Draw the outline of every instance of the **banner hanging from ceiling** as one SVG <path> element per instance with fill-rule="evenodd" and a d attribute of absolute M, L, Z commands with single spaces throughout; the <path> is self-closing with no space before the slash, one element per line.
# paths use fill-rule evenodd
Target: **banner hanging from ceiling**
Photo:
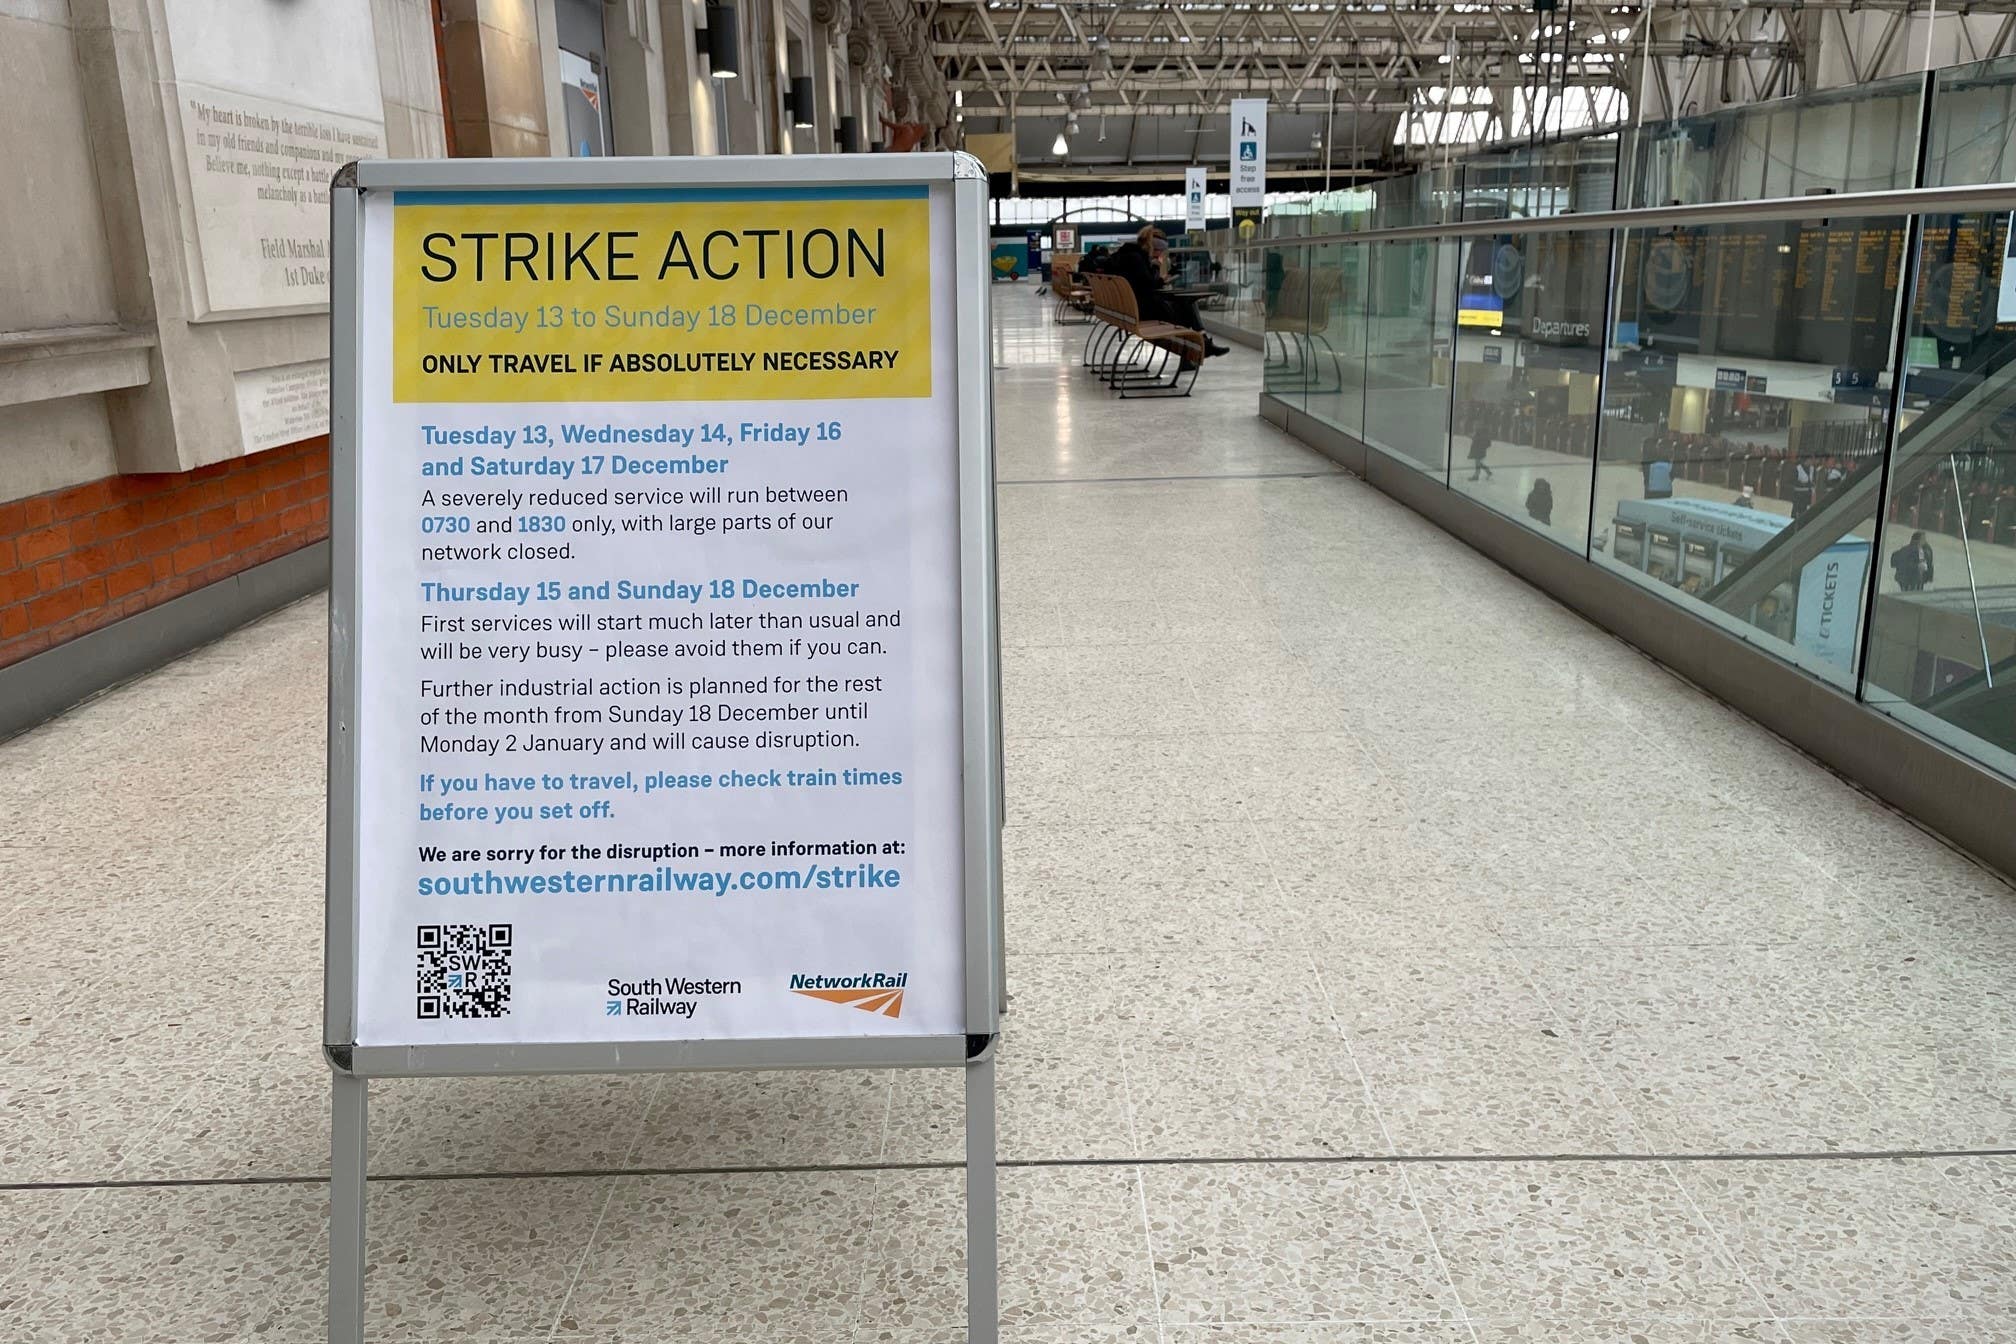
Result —
<path fill-rule="evenodd" d="M 1233 226 L 1241 240 L 1253 238 L 1259 231 L 1265 192 L 1267 102 L 1263 99 L 1236 99 L 1231 102 L 1231 208 Z"/>

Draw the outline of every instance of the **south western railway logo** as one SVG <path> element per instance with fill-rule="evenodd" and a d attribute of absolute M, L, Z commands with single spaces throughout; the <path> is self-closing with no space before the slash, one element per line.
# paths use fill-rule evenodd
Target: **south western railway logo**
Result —
<path fill-rule="evenodd" d="M 896 973 L 869 973 L 847 976 L 792 974 L 790 981 L 791 992 L 891 1018 L 900 1018 L 908 976 L 907 971 Z"/>

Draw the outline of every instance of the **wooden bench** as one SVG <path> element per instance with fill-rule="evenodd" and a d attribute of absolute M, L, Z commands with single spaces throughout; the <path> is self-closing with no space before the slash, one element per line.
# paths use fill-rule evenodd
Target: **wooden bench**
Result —
<path fill-rule="evenodd" d="M 1206 357 L 1207 343 L 1204 333 L 1172 323 L 1142 319 L 1133 287 L 1123 278 L 1092 273 L 1083 277 L 1091 291 L 1092 314 L 1097 324 L 1088 337 L 1081 363 L 1121 396 L 1187 396 Z"/>
<path fill-rule="evenodd" d="M 1266 313 L 1263 343 L 1266 354 L 1264 374 L 1268 391 L 1340 391 L 1341 371 L 1336 353 L 1327 336 L 1332 310 L 1341 296 L 1343 273 L 1335 267 L 1312 271 L 1292 266 L 1284 270 L 1280 287 Z M 1327 377 L 1320 371 L 1319 362 L 1329 365 Z"/>
<path fill-rule="evenodd" d="M 1077 253 L 1053 254 L 1051 266 L 1051 289 L 1055 301 L 1054 320 L 1059 323 L 1088 322 L 1092 320 L 1091 290 L 1077 271 L 1083 256 Z"/>

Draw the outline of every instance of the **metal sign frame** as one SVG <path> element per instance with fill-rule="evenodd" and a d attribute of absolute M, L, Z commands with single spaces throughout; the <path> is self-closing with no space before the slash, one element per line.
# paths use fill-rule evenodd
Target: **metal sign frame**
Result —
<path fill-rule="evenodd" d="M 997 1336 L 994 1047 L 1005 998 L 1000 893 L 1000 828 L 1003 817 L 990 343 L 991 259 L 986 168 L 966 153 L 747 157 L 363 161 L 343 167 L 332 180 L 330 651 L 324 1049 L 332 1069 L 332 1152 L 328 1337 L 332 1344 L 363 1344 L 368 1079 L 428 1076 L 833 1068 L 960 1067 L 966 1069 L 966 1166 L 969 1341 L 993 1344 Z M 361 353 L 359 252 L 367 194 L 408 190 L 534 191 L 777 185 L 803 186 L 925 185 L 934 199 L 950 199 L 954 234 L 954 340 L 959 565 L 965 1034 L 953 1036 L 356 1046 L 359 656 L 357 632 L 360 559 L 357 531 Z"/>

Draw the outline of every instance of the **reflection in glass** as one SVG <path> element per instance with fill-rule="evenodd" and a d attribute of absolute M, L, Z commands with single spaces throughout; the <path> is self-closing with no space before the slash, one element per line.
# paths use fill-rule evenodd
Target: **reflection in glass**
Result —
<path fill-rule="evenodd" d="M 1610 233 L 1592 232 L 1511 234 L 1463 239 L 1455 350 L 1454 459 L 1451 484 L 1488 506 L 1580 551 L 1586 543 L 1602 354 L 1602 329 Z"/>
<path fill-rule="evenodd" d="M 1620 244 L 1617 301 L 1596 482 L 1594 556 L 1840 686 L 1853 686 L 1865 592 L 1876 539 L 1877 498 L 1889 414 L 1888 376 L 1905 227 L 1899 219 L 1817 219 L 1776 224 L 1634 231 Z"/>
<path fill-rule="evenodd" d="M 1864 689 L 1865 700 L 2011 773 L 2016 773 L 2016 525 L 2016 292 L 2012 288 L 2009 218 L 1997 214 L 1926 217 L 1916 260 L 1916 301 L 1907 326 L 1906 370 L 1897 447 L 1893 456 Z"/>
<path fill-rule="evenodd" d="M 1361 245 L 1333 244 L 1315 247 L 1310 272 L 1313 377 L 1305 396 L 1305 410 L 1354 437 L 1364 437 L 1367 263 L 1373 249 Z"/>
<path fill-rule="evenodd" d="M 1618 139 L 1615 131 L 1577 137 L 1553 144 L 1473 154 L 1462 166 L 1462 213 L 1465 220 L 1527 218 L 1605 210 L 1613 207 L 1617 172 Z"/>
<path fill-rule="evenodd" d="M 1209 259 L 1202 265 L 1210 278 L 1203 283 L 1210 293 L 1199 298 L 1200 307 L 1214 318 L 1259 338 L 1265 329 L 1264 295 L 1265 249 L 1241 245 L 1233 241 L 1231 230 L 1215 230 L 1203 236 L 1201 247 Z"/>
<path fill-rule="evenodd" d="M 2009 122 L 2016 113 L 2016 56 L 1938 70 L 1932 93 L 1932 108 L 1928 123 L 1924 186 L 1936 186 L 1999 182 L 2016 179 L 2016 138 L 2008 133 Z"/>
<path fill-rule="evenodd" d="M 1439 477 L 1448 469 L 1449 370 L 1455 317 L 1457 243 L 1431 241 L 1404 241 L 1375 244 L 1368 257 L 1364 441 Z"/>
<path fill-rule="evenodd" d="M 1303 393 L 1321 380 L 1321 354 L 1311 336 L 1312 291 L 1305 246 L 1264 248 L 1262 289 L 1265 318 L 1263 339 L 1263 375 L 1265 392 L 1301 407 Z"/>
<path fill-rule="evenodd" d="M 1919 75 L 1908 76 L 1740 107 L 1638 128 L 1633 137 L 1629 191 L 1621 206 L 1631 208 L 1905 188 L 1913 183 L 1922 85 Z"/>
<path fill-rule="evenodd" d="M 1282 315 L 1269 384 L 1316 416 L 1573 548 L 1679 606 L 1793 662 L 1976 759 L 2016 776 L 2016 262 L 2007 214 L 1924 218 L 1915 250 L 1902 220 L 1814 217 L 1771 224 L 1637 230 L 1616 239 L 1611 326 L 1600 329 L 1611 240 L 1603 233 L 1536 235 L 1521 218 L 1603 208 L 1608 135 L 1583 142 L 1479 153 L 1460 164 L 1309 202 L 1309 232 L 1503 218 L 1492 239 L 1328 244 L 1280 252 L 1272 278 L 1260 250 L 1244 253 L 1243 289 L 1256 328 L 1264 310 Z M 1916 151 L 1919 76 L 1627 130 L 1619 173 L 1625 207 L 1910 187 Z M 2016 56 L 1937 72 L 1927 121 L 1924 186 L 2016 180 Z M 1912 279 L 1910 312 L 1898 312 L 1906 266 Z"/>
<path fill-rule="evenodd" d="M 1374 228 L 1394 228 L 1440 223 L 1456 217 L 1460 201 L 1460 167 L 1447 166 L 1417 171 L 1413 173 L 1374 182 L 1370 188 L 1373 199 L 1371 222 Z"/>

